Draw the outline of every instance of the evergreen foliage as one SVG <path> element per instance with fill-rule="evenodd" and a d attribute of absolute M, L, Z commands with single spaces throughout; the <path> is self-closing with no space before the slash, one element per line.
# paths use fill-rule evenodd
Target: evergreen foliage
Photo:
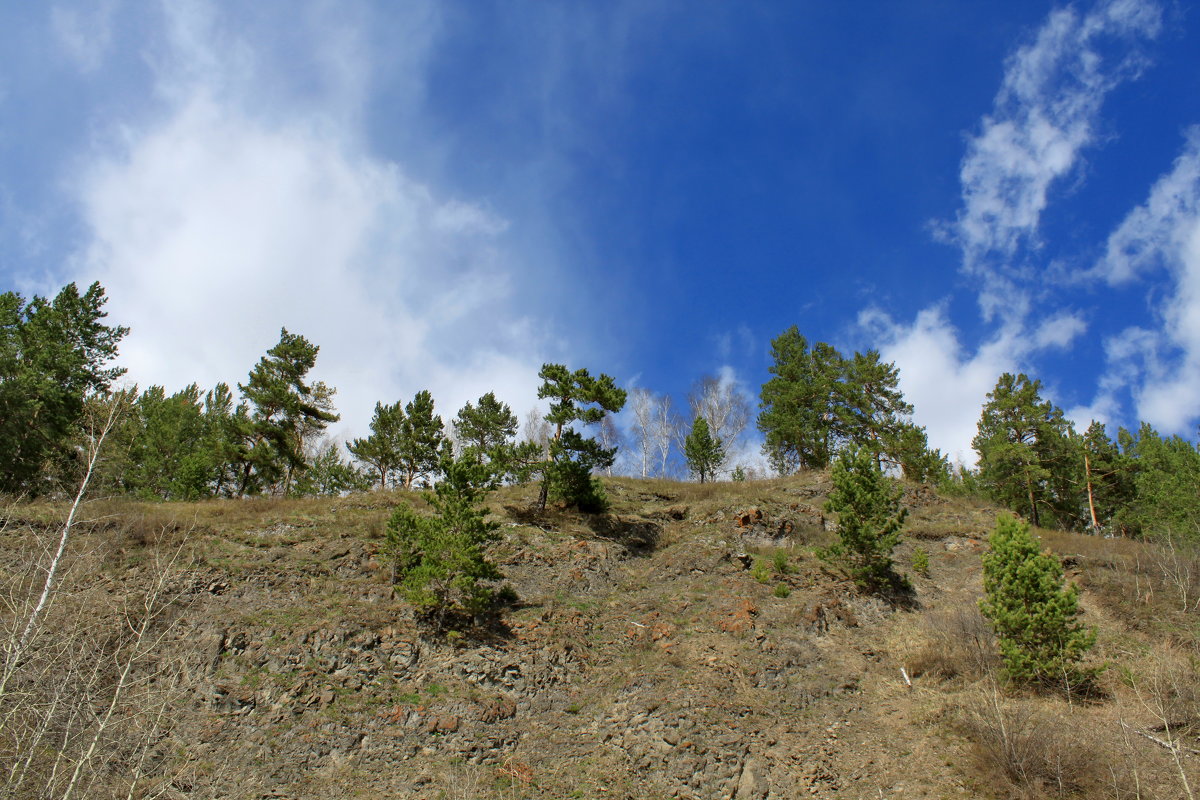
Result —
<path fill-rule="evenodd" d="M 212 417 L 207 416 L 199 387 L 193 384 L 167 398 L 162 386 L 151 386 L 137 398 L 133 408 L 132 430 L 128 450 L 128 466 L 124 474 L 124 483 L 127 490 L 142 496 L 163 499 L 193 500 L 211 495 L 216 481 L 220 448 L 214 439 L 220 432 L 214 429 Z"/>
<path fill-rule="evenodd" d="M 24 493 L 37 494 L 52 488 L 43 483 L 47 463 L 74 459 L 75 453 L 69 445 L 89 394 L 106 392 L 111 383 L 125 370 L 106 366 L 117 354 L 117 345 L 129 329 L 104 325 L 106 296 L 99 283 L 94 283 L 81 295 L 74 282 L 64 287 L 52 301 L 36 295 L 28 302 L 15 292 L 0 293 L 0 493 L 13 494 Z"/>
<path fill-rule="evenodd" d="M 836 348 L 821 342 L 811 347 L 794 325 L 772 341 L 772 377 L 762 388 L 758 427 L 765 437 L 764 450 L 775 470 L 787 475 L 798 469 L 825 469 L 842 448 L 859 447 L 870 450 L 878 466 L 907 464 L 925 473 L 936 472 L 938 463 L 943 460 L 941 453 L 915 452 L 911 449 L 920 439 L 912 436 L 911 408 L 898 388 L 899 374 L 894 364 L 883 362 L 878 351 L 870 350 L 847 359 Z"/>
<path fill-rule="evenodd" d="M 392 472 L 400 467 L 402 460 L 401 446 L 403 425 L 405 418 L 403 407 L 399 401 L 388 406 L 377 401 L 370 424 L 371 436 L 355 439 L 346 446 L 356 460 L 378 473 L 379 489 L 385 489 L 388 484 L 388 479 Z"/>
<path fill-rule="evenodd" d="M 434 402 L 430 391 L 421 389 L 405 407 L 405 415 L 400 422 L 399 441 L 399 468 L 404 478 L 404 488 L 412 489 L 415 481 L 420 479 L 430 483 L 438 473 L 443 455 L 443 448 L 449 445 L 444 435 L 442 419 L 434 414 Z"/>
<path fill-rule="evenodd" d="M 901 507 L 902 490 L 883 474 L 870 450 L 863 448 L 851 448 L 841 452 L 832 467 L 832 487 L 825 508 L 838 514 L 838 541 L 818 554 L 821 558 L 840 568 L 860 586 L 873 591 L 903 586 L 902 580 L 894 571 L 892 552 L 900 540 L 907 510 Z"/>
<path fill-rule="evenodd" d="M 1085 685 L 1097 672 L 1080 666 L 1081 658 L 1095 642 L 1095 633 L 1078 623 L 1078 588 L 1072 584 L 1064 588 L 1062 566 L 1052 554 L 1041 551 L 1029 531 L 1029 526 L 1008 515 L 999 517 L 996 528 L 989 538 L 990 551 L 982 556 L 985 599 L 980 601 L 981 612 L 990 620 L 995 631 L 1008 677 L 1017 682 L 1064 686 L 1069 689 Z"/>
<path fill-rule="evenodd" d="M 712 479 L 716 471 L 725 458 L 725 449 L 722 440 L 711 435 L 708 423 L 701 415 L 694 420 L 692 428 L 685 441 L 684 452 L 690 472 L 697 476 L 702 484 L 708 479 Z"/>
<path fill-rule="evenodd" d="M 855 353 L 852 358 L 844 362 L 845 369 L 844 388 L 845 400 L 840 408 L 842 432 L 849 441 L 871 451 L 878 465 L 882 466 L 884 460 L 897 465 L 896 446 L 902 427 L 913 427 L 907 421 L 914 408 L 907 403 L 898 387 L 899 372 L 893 363 L 882 362 L 878 350 L 869 350 L 865 353 Z"/>
<path fill-rule="evenodd" d="M 385 547 L 394 564 L 394 580 L 401 593 L 436 630 L 443 630 L 448 619 L 456 614 L 480 615 L 490 607 L 494 598 L 492 584 L 501 578 L 499 570 L 485 555 L 486 546 L 498 537 L 499 524 L 490 520 L 482 502 L 487 492 L 494 487 L 494 473 L 490 467 L 470 458 L 446 459 L 442 465 L 443 479 L 423 495 L 433 512 L 432 516 L 420 515 L 408 505 L 399 506 L 393 513 L 387 525 Z"/>
<path fill-rule="evenodd" d="M 350 492 L 368 490 L 372 483 L 371 477 L 357 469 L 343 458 L 339 446 L 335 442 L 327 441 L 317 447 L 309 460 L 308 465 L 292 487 L 293 494 L 303 496 L 322 496 L 337 497 Z"/>
<path fill-rule="evenodd" d="M 238 384 L 250 408 L 235 412 L 237 433 L 240 440 L 237 451 L 241 471 L 237 492 L 241 497 L 273 487 L 288 493 L 294 475 L 306 466 L 304 447 L 305 438 L 320 433 L 326 425 L 340 418 L 332 411 L 331 398 L 334 391 L 320 383 L 309 385 L 304 379 L 315 364 L 319 348 L 299 335 L 291 334 L 285 329 L 281 329 L 280 342 L 272 347 L 251 371 L 246 384 Z"/>
<path fill-rule="evenodd" d="M 1040 397 L 1041 383 L 1025 375 L 1004 373 L 983 408 L 973 446 L 979 455 L 979 480 L 992 499 L 1024 514 L 1036 525 L 1059 523 L 1068 528 L 1077 523 L 1082 512 L 1080 489 L 1081 485 L 1082 459 L 1075 444 L 1076 435 L 1060 409 Z"/>
<path fill-rule="evenodd" d="M 890 450 L 894 456 L 904 478 L 913 482 L 928 483 L 944 487 L 951 481 L 952 471 L 948 459 L 939 449 L 929 447 L 927 435 L 924 428 L 911 423 L 903 422 L 894 427 Z"/>
<path fill-rule="evenodd" d="M 758 427 L 765 437 L 764 450 L 776 471 L 786 475 L 800 468 L 819 469 L 827 466 L 835 448 L 838 416 L 836 410 L 837 389 L 844 361 L 834 348 L 821 342 L 810 350 L 806 339 L 794 325 L 771 342 L 773 364 L 769 369 L 773 376 L 762 388 Z"/>
<path fill-rule="evenodd" d="M 518 420 L 508 405 L 497 400 L 493 392 L 488 392 L 479 398 L 477 407 L 468 402 L 458 413 L 452 424 L 455 434 L 465 453 L 472 452 L 479 458 L 486 461 L 493 458 L 515 439 L 518 426 Z"/>
<path fill-rule="evenodd" d="M 1195 446 L 1178 436 L 1162 437 L 1149 424 L 1142 424 L 1136 437 L 1123 430 L 1120 435 L 1124 452 L 1118 463 L 1128 465 L 1123 470 L 1118 466 L 1117 499 L 1126 503 L 1116 515 L 1120 526 L 1152 538 L 1180 536 L 1200 541 L 1200 458 L 1200 453 Z"/>
<path fill-rule="evenodd" d="M 593 470 L 605 468 L 615 461 L 616 448 L 603 448 L 594 438 L 585 437 L 570 426 L 574 422 L 589 425 L 599 424 L 607 412 L 616 413 L 623 407 L 627 393 L 616 386 L 612 378 L 604 373 L 594 379 L 586 369 L 571 371 L 561 364 L 545 364 L 539 373 L 543 383 L 538 392 L 539 398 L 551 400 L 549 411 L 544 418 L 555 428 L 549 447 L 549 461 L 545 464 L 539 508 L 544 508 L 547 498 L 551 496 L 583 511 L 602 512 L 607 506 L 602 486 L 592 475 Z"/>

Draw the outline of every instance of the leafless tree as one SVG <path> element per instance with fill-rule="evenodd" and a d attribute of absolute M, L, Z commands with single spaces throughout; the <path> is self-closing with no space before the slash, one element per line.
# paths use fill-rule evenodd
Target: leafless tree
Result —
<path fill-rule="evenodd" d="M 103 547 L 81 548 L 74 540 L 88 487 L 96 473 L 103 445 L 125 407 L 119 395 L 89 400 L 80 481 L 62 527 L 49 542 L 38 525 L 19 523 L 6 545 L 22 548 L 0 571 L 0 687 L 0 796 L 58 798 L 116 796 L 154 796 L 166 765 L 154 753 L 166 734 L 171 710 L 178 704 L 178 671 L 161 644 L 174 629 L 175 609 L 179 597 L 177 564 L 184 545 L 155 543 L 149 563 L 117 580 L 103 569 Z"/>
<path fill-rule="evenodd" d="M 621 435 L 619 430 L 613 420 L 611 415 L 606 414 L 597 425 L 597 440 L 601 447 L 608 449 L 616 448 L 620 446 L 621 440 Z M 610 478 L 613 474 L 613 466 L 609 465 L 604 470 L 604 474 Z"/>
<path fill-rule="evenodd" d="M 670 453 L 673 445 L 677 440 L 683 427 L 679 418 L 672 408 L 672 401 L 670 395 L 662 395 L 654 398 L 653 414 L 651 425 L 651 437 L 655 448 L 658 452 L 659 458 L 658 477 L 666 477 Z"/>
<path fill-rule="evenodd" d="M 642 387 L 636 387 L 630 391 L 627 406 L 632 412 L 634 416 L 634 423 L 633 432 L 638 442 L 641 458 L 641 478 L 649 477 L 650 468 L 654 446 L 654 437 L 653 433 L 656 399 L 651 391 Z"/>
<path fill-rule="evenodd" d="M 726 462 L 736 454 L 738 441 L 752 417 L 751 405 L 730 378 L 707 375 L 697 380 L 690 391 L 688 399 L 693 418 L 703 417 L 710 428 L 710 433 L 725 445 Z"/>
<path fill-rule="evenodd" d="M 535 407 L 529 410 L 524 421 L 523 432 L 525 440 L 537 444 L 542 450 L 543 458 L 549 458 L 549 444 L 553 433 L 551 424 L 545 419 L 541 410 Z"/>

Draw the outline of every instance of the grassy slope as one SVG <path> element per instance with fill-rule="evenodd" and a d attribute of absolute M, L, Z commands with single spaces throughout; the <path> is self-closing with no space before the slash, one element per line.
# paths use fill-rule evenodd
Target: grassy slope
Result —
<path fill-rule="evenodd" d="M 1180 771 L 1169 751 L 1137 732 L 1163 738 L 1161 715 L 1174 725 L 1196 721 L 1197 611 L 1155 565 L 1155 553 L 1141 543 L 1043 533 L 1082 586 L 1085 620 L 1101 629 L 1095 658 L 1109 663 L 1100 701 L 1080 702 L 997 689 L 995 659 L 977 614 L 981 549 L 996 509 L 910 487 L 908 537 L 895 556 L 905 572 L 917 546 L 929 553 L 929 575 L 913 575 L 918 607 L 902 611 L 858 592 L 815 559 L 813 548 L 829 540 L 820 511 L 828 484 L 824 475 L 808 474 L 774 481 L 704 485 L 625 479 L 606 479 L 614 515 L 598 519 L 556 511 L 531 516 L 532 487 L 506 487 L 490 500 L 505 535 L 493 552 L 522 599 L 500 627 L 447 642 L 422 638 L 403 602 L 391 598 L 386 569 L 375 554 L 391 507 L 420 500 L 403 492 L 374 493 L 335 500 L 254 500 L 162 505 L 116 501 L 92 503 L 76 544 L 71 601 L 100 618 L 120 612 L 113 596 L 139 592 L 165 554 L 183 548 L 165 638 L 147 659 L 179 678 L 171 700 L 170 736 L 153 744 L 158 774 L 171 774 L 176 797 L 930 797 L 993 796 L 1184 797 Z M 3 538 L 9 594 L 20 594 L 12 581 L 62 511 L 53 504 L 10 508 Z M 1194 756 L 1179 756 L 1193 789 L 1199 787 Z M 763 521 L 741 528 L 735 518 L 754 507 Z M 789 521 L 792 535 L 772 536 Z"/>

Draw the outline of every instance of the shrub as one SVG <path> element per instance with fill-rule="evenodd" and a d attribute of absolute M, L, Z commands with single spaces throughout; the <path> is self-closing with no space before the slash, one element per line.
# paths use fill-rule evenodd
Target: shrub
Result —
<path fill-rule="evenodd" d="M 838 541 L 817 554 L 824 560 L 841 568 L 857 583 L 864 588 L 874 590 L 897 585 L 902 580 L 895 574 L 891 554 L 901 538 L 901 528 L 908 512 L 900 506 L 901 491 L 883 474 L 870 453 L 865 448 L 842 451 L 833 467 L 832 474 L 833 487 L 826 504 L 826 509 L 838 513 Z"/>
<path fill-rule="evenodd" d="M 981 780 L 989 787 L 1005 790 L 1009 796 L 1023 798 L 1116 797 L 1121 798 L 1146 796 L 1137 791 L 1138 783 L 1119 766 L 1105 742 L 1090 728 L 1063 718 L 1059 709 L 1028 702 L 1010 703 L 993 691 L 987 698 L 975 703 L 964 719 L 964 731 L 974 744 L 974 754 Z"/>
<path fill-rule="evenodd" d="M 912 553 L 912 567 L 915 572 L 925 577 L 929 576 L 929 557 L 927 552 L 923 547 L 917 546 Z"/>
<path fill-rule="evenodd" d="M 780 583 L 775 586 L 773 592 L 774 596 L 781 599 L 784 599 L 790 596 L 792 590 L 786 585 L 788 584 Z"/>
<path fill-rule="evenodd" d="M 421 516 L 408 506 L 399 506 L 388 521 L 385 548 L 395 567 L 394 578 L 402 593 L 437 630 L 442 630 L 449 615 L 456 613 L 477 615 L 491 606 L 494 599 L 490 583 L 501 577 L 499 571 L 483 554 L 484 547 L 497 537 L 498 523 L 488 520 L 486 510 L 480 507 L 482 497 L 492 485 L 493 473 L 489 467 L 470 460 L 444 461 L 445 479 L 424 496 L 435 513 L 432 517 Z"/>
<path fill-rule="evenodd" d="M 783 575 L 790 574 L 792 570 L 789 562 L 788 553 L 784 550 L 776 550 L 772 556 L 772 562 L 775 570 L 778 574 Z"/>
<path fill-rule="evenodd" d="M 997 637 L 1006 673 L 1011 680 L 1024 683 L 1063 684 L 1068 690 L 1091 683 L 1097 670 L 1081 668 L 1079 661 L 1096 640 L 1095 632 L 1078 623 L 1078 588 L 1072 584 L 1064 588 L 1062 566 L 1052 554 L 1040 551 L 1027 526 L 1009 515 L 1003 515 L 989 539 L 991 551 L 982 555 L 985 598 L 979 602 L 982 613 L 991 621 Z"/>
<path fill-rule="evenodd" d="M 928 675 L 943 678 L 963 677 L 970 679 L 977 679 L 993 674 L 999 665 L 993 632 L 977 607 L 953 604 L 943 609 L 936 609 L 926 612 L 922 624 L 923 644 L 906 662 L 913 676 Z"/>
<path fill-rule="evenodd" d="M 752 576 L 760 583 L 764 584 L 769 582 L 771 577 L 770 569 L 766 561 L 762 556 L 755 557 L 751 572 Z"/>

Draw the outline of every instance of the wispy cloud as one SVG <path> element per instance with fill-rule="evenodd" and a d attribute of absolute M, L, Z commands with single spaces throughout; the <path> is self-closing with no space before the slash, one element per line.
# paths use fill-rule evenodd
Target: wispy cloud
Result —
<path fill-rule="evenodd" d="M 1147 62 L 1140 45 L 1159 34 L 1162 13 L 1157 3 L 1134 0 L 1109 0 L 1084 14 L 1072 7 L 1054 10 L 1028 43 L 1018 48 L 1006 61 L 1004 77 L 991 112 L 983 118 L 978 133 L 970 136 L 960 171 L 962 206 L 954 221 L 934 227 L 939 237 L 961 249 L 963 273 L 973 278 L 984 328 L 983 343 L 972 350 L 963 345 L 961 335 L 941 305 L 924 309 L 911 324 L 897 323 L 877 312 L 867 312 L 861 322 L 876 329 L 884 356 L 900 366 L 901 386 L 915 406 L 915 421 L 927 427 L 931 443 L 967 464 L 975 460 L 970 448 L 980 409 L 1000 373 L 1023 369 L 1042 351 L 1068 349 L 1087 329 L 1086 319 L 1074 310 L 1055 307 L 1044 284 L 1049 269 L 1037 261 L 1040 223 L 1057 183 L 1077 172 L 1085 150 L 1100 140 L 1099 117 L 1105 98 L 1117 86 L 1136 77 Z"/>
<path fill-rule="evenodd" d="M 983 119 L 980 132 L 969 139 L 961 171 L 963 206 L 955 221 L 941 231 L 962 249 L 964 271 L 986 280 L 979 300 L 986 319 L 998 314 L 1014 316 L 1014 291 L 1022 291 L 1021 283 L 1027 278 L 1019 252 L 1039 246 L 1038 226 L 1049 201 L 1051 187 L 1078 167 L 1082 151 L 1098 138 L 1097 119 L 1106 95 L 1120 83 L 1136 76 L 1146 61 L 1136 46 L 1141 38 L 1157 36 L 1161 15 L 1155 3 L 1118 0 L 1101 4 L 1087 15 L 1070 7 L 1054 11 L 1030 43 L 1018 49 L 1007 61 L 1004 79 L 991 113 Z M 1117 41 L 1122 46 L 1116 58 L 1104 46 Z M 1018 316 L 1028 310 L 1024 303 L 1015 304 Z"/>
<path fill-rule="evenodd" d="M 1132 391 L 1140 418 L 1173 433 L 1182 433 L 1200 414 L 1200 126 L 1188 130 L 1185 145 L 1171 170 L 1158 179 L 1145 202 L 1129 213 L 1108 239 L 1107 250 L 1094 271 L 1116 286 L 1140 279 L 1152 281 L 1149 291 L 1157 328 L 1138 327 L 1128 329 L 1107 342 L 1108 367 L 1095 402 L 1100 407 L 1112 406 L 1119 392 Z M 1163 272 L 1167 283 L 1160 283 Z"/>

